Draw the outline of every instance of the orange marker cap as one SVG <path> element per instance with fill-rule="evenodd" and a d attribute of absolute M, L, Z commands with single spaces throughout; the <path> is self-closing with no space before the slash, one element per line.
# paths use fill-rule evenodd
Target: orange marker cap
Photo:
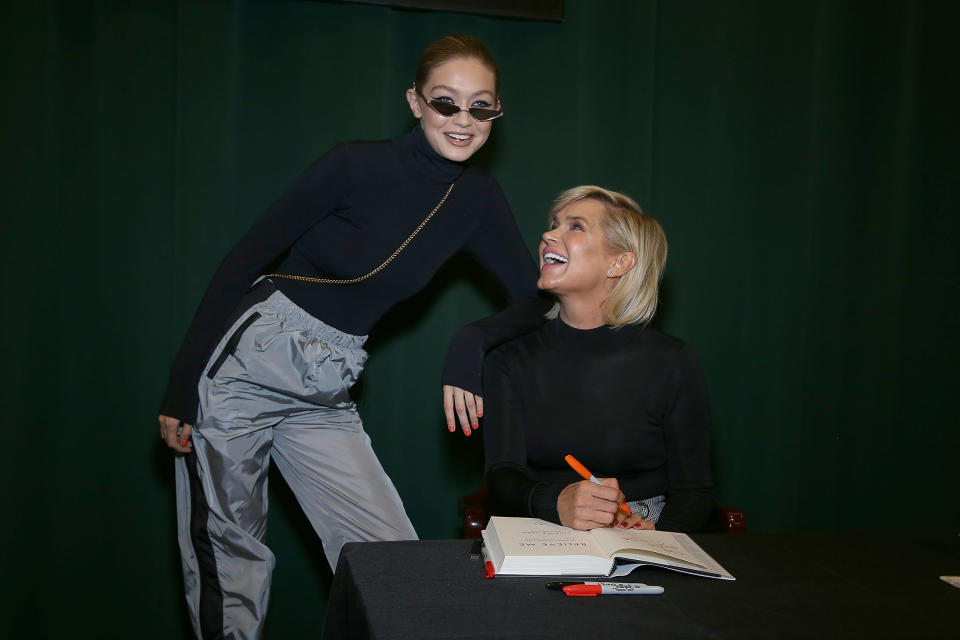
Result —
<path fill-rule="evenodd" d="M 589 480 L 593 477 L 590 471 L 572 455 L 565 455 L 565 461 L 580 475 L 585 479 Z"/>

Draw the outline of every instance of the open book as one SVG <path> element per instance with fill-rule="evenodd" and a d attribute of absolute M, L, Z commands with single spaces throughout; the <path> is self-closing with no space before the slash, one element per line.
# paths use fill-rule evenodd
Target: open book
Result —
<path fill-rule="evenodd" d="M 531 576 L 569 575 L 574 576 L 622 576 L 641 566 L 653 566 L 706 577 L 730 580 L 735 578 L 685 534 L 662 531 L 604 528 L 582 531 L 536 519 L 493 516 L 481 534 L 496 575 Z"/>

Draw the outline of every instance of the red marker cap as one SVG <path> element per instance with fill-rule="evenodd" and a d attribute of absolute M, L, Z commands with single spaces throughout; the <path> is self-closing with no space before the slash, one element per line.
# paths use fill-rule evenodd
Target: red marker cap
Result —
<path fill-rule="evenodd" d="M 493 564 L 489 561 L 485 561 L 484 566 L 484 572 L 485 578 L 489 579 L 495 577 L 495 572 Z"/>

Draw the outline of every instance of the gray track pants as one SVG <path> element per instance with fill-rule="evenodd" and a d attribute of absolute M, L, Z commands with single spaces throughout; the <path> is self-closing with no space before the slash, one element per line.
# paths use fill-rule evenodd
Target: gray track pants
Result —
<path fill-rule="evenodd" d="M 268 466 L 271 460 L 276 464 L 321 539 L 330 566 L 335 569 L 342 544 L 352 541 L 417 539 L 395 487 L 381 467 L 348 392 L 365 363 L 364 337 L 351 336 L 327 326 L 295 305 L 278 290 L 244 312 L 217 347 L 200 382 L 200 410 L 193 434 L 193 453 L 176 461 L 178 529 L 187 600 L 192 623 L 199 637 L 260 638 L 268 604 L 274 556 L 266 544 Z"/>

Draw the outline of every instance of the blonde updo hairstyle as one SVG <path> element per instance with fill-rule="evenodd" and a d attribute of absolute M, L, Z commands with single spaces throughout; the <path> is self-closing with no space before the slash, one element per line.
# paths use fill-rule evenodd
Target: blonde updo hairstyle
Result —
<path fill-rule="evenodd" d="M 464 34 L 455 34 L 443 37 L 433 42 L 424 50 L 419 59 L 416 70 L 415 79 L 415 85 L 418 90 L 424 90 L 430 74 L 437 67 L 454 59 L 473 59 L 478 61 L 494 74 L 495 90 L 499 98 L 499 75 L 497 65 L 491 53 L 480 40 L 472 36 Z"/>
<path fill-rule="evenodd" d="M 585 185 L 569 189 L 561 193 L 554 202 L 548 216 L 548 222 L 562 209 L 573 203 L 588 198 L 603 204 L 605 214 L 600 224 L 610 252 L 614 254 L 631 252 L 636 258 L 636 264 L 621 277 L 610 294 L 603 302 L 602 309 L 605 324 L 614 327 L 630 324 L 647 324 L 653 317 L 657 308 L 659 284 L 662 277 L 667 256 L 667 241 L 662 228 L 656 219 L 643 213 L 639 205 L 629 196 L 597 186 Z M 547 314 L 547 318 L 555 318 L 559 312 L 559 301 Z"/>

